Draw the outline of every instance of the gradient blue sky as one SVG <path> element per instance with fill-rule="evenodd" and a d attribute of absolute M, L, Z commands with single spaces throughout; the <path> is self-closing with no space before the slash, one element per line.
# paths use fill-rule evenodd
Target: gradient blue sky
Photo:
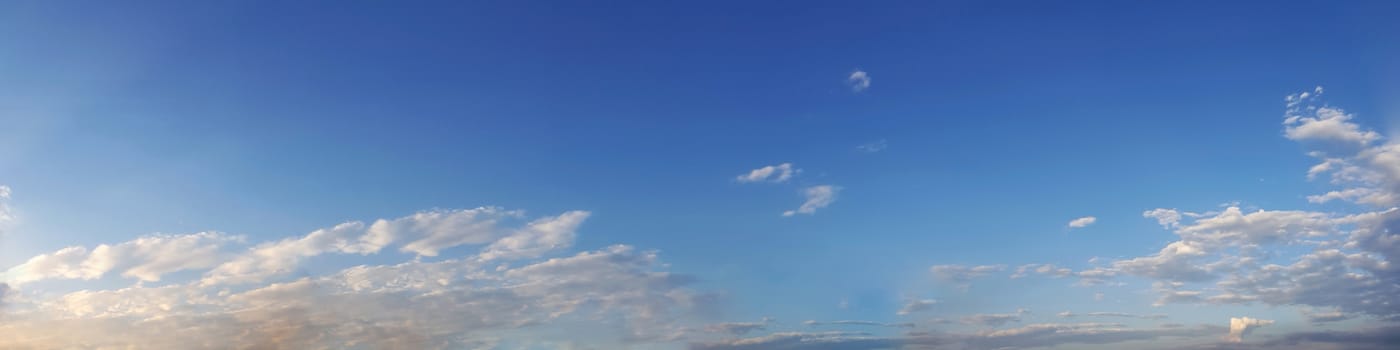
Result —
<path fill-rule="evenodd" d="M 803 325 L 802 320 L 916 323 L 915 328 L 856 328 L 839 339 L 903 339 L 918 331 L 967 332 L 1062 322 L 1061 311 L 1166 314 L 1167 320 L 1111 320 L 1139 328 L 1171 323 L 1228 326 L 1231 316 L 1276 320 L 1253 335 L 1274 336 L 1317 328 L 1359 332 L 1400 314 L 1367 314 L 1336 305 L 1349 321 L 1310 324 L 1300 308 L 1331 309 L 1308 301 L 1155 305 L 1163 279 L 1124 272 L 1110 284 L 1085 285 L 1077 278 L 1007 277 L 1023 264 L 1052 264 L 1081 273 L 1113 261 L 1149 256 L 1182 238 L 1142 214 L 1157 207 L 1213 215 L 1228 208 L 1310 211 L 1333 217 L 1383 210 L 1391 203 L 1310 202 L 1306 197 L 1351 187 L 1305 176 L 1317 162 L 1305 136 L 1285 136 L 1285 95 L 1327 89 L 1316 105 L 1343 108 L 1354 125 L 1389 136 L 1400 113 L 1400 6 L 1393 2 L 1066 2 L 885 2 L 524 3 L 518 2 L 219 2 L 155 1 L 136 4 L 24 1 L 0 4 L 0 184 L 12 189 L 0 244 L 0 266 L 11 283 L 10 303 L 34 303 L 75 291 L 191 284 L 207 272 L 196 267 L 140 283 L 116 270 L 99 276 L 14 283 L 31 258 L 72 246 L 91 247 L 148 237 L 215 231 L 242 239 L 216 249 L 232 254 L 348 221 L 398 218 L 418 212 L 495 206 L 524 212 L 528 220 L 579 210 L 591 213 L 567 247 L 537 259 L 604 250 L 615 243 L 658 252 L 658 268 L 694 280 L 683 288 L 709 301 L 678 320 L 682 328 L 774 318 L 763 330 L 734 338 L 853 329 Z M 569 325 L 538 330 L 529 326 L 485 331 L 499 348 L 719 346 L 737 340 L 693 330 L 681 338 L 640 340 L 580 331 Z M 379 253 L 313 256 L 269 284 L 330 275 L 351 266 L 441 261 L 476 254 L 482 245 L 453 246 L 433 258 L 391 247 Z M 930 272 L 934 265 L 1005 265 L 964 285 Z M 803 204 L 806 187 L 839 187 L 834 202 L 807 215 L 782 216 Z M 743 183 L 735 177 L 782 162 L 802 170 L 784 182 Z M 1263 247 L 1278 264 L 1289 265 L 1315 249 L 1303 243 Z M 975 314 L 1011 314 L 1027 309 L 1018 322 L 994 326 L 958 321 Z M 938 299 L 932 310 L 897 315 L 910 300 Z M 869 75 L 869 87 L 858 88 L 848 79 L 855 71 Z M 1095 216 L 1093 225 L 1070 229 L 1068 221 Z M 1383 285 L 1400 277 L 1369 271 Z M 1389 192 L 1388 183 L 1372 181 L 1361 186 Z M 574 345 L 526 340 L 573 339 Z M 1361 145 L 1382 148 L 1388 138 Z M 16 307 L 40 315 L 43 307 Z"/>

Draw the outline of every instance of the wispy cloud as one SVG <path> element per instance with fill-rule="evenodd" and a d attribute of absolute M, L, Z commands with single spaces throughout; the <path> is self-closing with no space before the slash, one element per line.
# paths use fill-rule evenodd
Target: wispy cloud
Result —
<path fill-rule="evenodd" d="M 0 235 L 5 234 L 5 226 L 10 222 L 14 220 L 8 203 L 11 196 L 11 188 L 5 185 L 0 185 Z"/>
<path fill-rule="evenodd" d="M 857 150 L 867 153 L 876 153 L 885 150 L 888 146 L 888 142 L 884 139 L 878 140 L 856 146 Z"/>
<path fill-rule="evenodd" d="M 931 310 L 938 302 L 937 300 L 929 299 L 911 299 L 906 301 L 904 305 L 895 313 L 898 315 L 904 315 Z"/>
<path fill-rule="evenodd" d="M 778 183 L 786 182 L 801 171 L 801 169 L 797 169 L 790 163 L 781 163 L 783 164 L 765 166 L 752 170 L 746 174 L 740 175 L 735 178 L 736 182 L 745 183 L 767 182 Z"/>
<path fill-rule="evenodd" d="M 784 212 L 782 216 L 793 216 L 797 214 L 805 214 L 810 215 L 815 213 L 817 209 L 824 208 L 830 205 L 837 199 L 837 195 L 841 188 L 833 185 L 819 185 L 805 188 L 801 192 L 805 199 L 804 203 L 797 209 Z"/>
<path fill-rule="evenodd" d="M 848 76 L 847 82 L 848 84 L 854 92 L 863 92 L 871 86 L 871 76 L 865 71 L 857 69 Z"/>
<path fill-rule="evenodd" d="M 1093 216 L 1086 216 L 1071 220 L 1067 225 L 1070 228 L 1081 228 L 1086 227 L 1093 224 L 1097 221 L 1097 218 Z"/>

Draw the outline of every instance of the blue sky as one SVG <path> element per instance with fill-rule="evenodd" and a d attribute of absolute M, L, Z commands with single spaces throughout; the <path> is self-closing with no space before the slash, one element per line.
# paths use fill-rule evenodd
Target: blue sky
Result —
<path fill-rule="evenodd" d="M 522 319 L 445 323 L 404 344 L 353 343 L 360 347 L 540 348 L 919 348 L 937 340 L 978 348 L 1027 346 L 993 332 L 1048 330 L 1063 337 L 1026 341 L 1068 348 L 1154 344 L 1173 347 L 1281 346 L 1270 342 L 1325 331 L 1385 334 L 1400 309 L 1343 303 L 1341 294 L 1372 303 L 1395 303 L 1399 248 L 1386 244 L 1400 176 L 1393 179 L 1387 152 L 1400 108 L 1400 6 L 1388 2 L 1304 3 L 935 2 L 931 3 L 549 3 L 153 2 L 138 4 L 15 1 L 0 7 L 0 186 L 0 279 L 11 332 L 80 327 L 99 335 L 172 319 L 334 308 L 304 300 L 255 301 L 268 290 L 321 286 L 292 293 L 380 306 L 409 297 L 405 311 L 431 304 L 424 296 L 457 293 L 463 315 L 525 305 Z M 283 347 L 350 346 L 291 342 L 340 341 L 371 333 L 309 324 Z M 1350 289 L 1304 278 L 1334 251 L 1351 257 L 1324 275 L 1366 278 Z M 348 279 L 356 268 L 399 267 L 427 283 Z M 580 269 L 563 277 L 613 270 L 588 291 L 542 271 L 554 265 Z M 343 318 L 422 326 L 414 312 L 381 320 L 365 315 L 303 315 L 312 322 Z M 1230 319 L 1253 321 L 1244 342 L 1230 342 Z M 181 346 L 133 336 L 108 345 Z M 1144 213 L 1161 207 L 1179 215 L 1179 221 L 1160 223 Z M 589 265 L 594 253 L 641 265 Z M 901 326 L 803 324 L 807 321 L 867 321 Z M 10 346 L 60 346 L 36 335 Z M 775 173 L 753 182 L 739 179 L 769 165 Z M 173 292 L 164 302 L 120 294 Z M 1015 273 L 1026 264 L 1054 264 L 1043 273 Z M 1285 278 L 1270 274 L 1267 264 L 1298 268 Z M 641 296 L 605 287 L 640 283 Z M 208 332 L 264 328 L 237 322 Z M 490 299 L 485 291 L 514 293 L 512 300 Z M 1302 282 L 1269 290 L 1262 281 Z M 166 306 L 140 309 L 132 299 Z"/>

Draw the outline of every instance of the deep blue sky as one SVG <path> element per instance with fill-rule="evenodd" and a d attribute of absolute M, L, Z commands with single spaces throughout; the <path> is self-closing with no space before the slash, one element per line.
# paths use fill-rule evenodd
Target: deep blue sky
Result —
<path fill-rule="evenodd" d="M 1079 270 L 1089 257 L 1124 258 L 1153 253 L 1177 238 L 1140 214 L 1156 207 L 1208 212 L 1234 200 L 1249 208 L 1320 209 L 1303 198 L 1328 188 L 1325 181 L 1306 181 L 1304 171 L 1315 163 L 1299 145 L 1281 136 L 1282 96 L 1325 85 L 1329 104 L 1344 106 L 1357 122 L 1386 133 L 1400 112 L 1400 2 L 1222 2 L 747 2 L 570 4 L 505 2 L 442 3 L 201 1 L 110 3 L 32 1 L 0 4 L 0 183 L 12 187 L 19 224 L 0 246 L 0 265 L 11 266 L 65 246 L 120 242 L 151 233 L 229 232 L 268 242 L 344 221 L 399 217 L 424 209 L 499 206 L 545 216 L 576 209 L 593 212 L 574 245 L 582 251 L 622 243 L 658 251 L 673 271 L 694 276 L 701 287 L 730 292 L 725 319 L 890 319 L 904 297 L 963 301 L 957 312 L 1011 312 L 1022 306 L 1051 313 L 1045 301 L 1023 295 L 1030 288 L 1063 305 L 1091 304 L 1090 291 L 1064 288 L 1065 280 L 1014 286 L 992 281 L 972 297 L 926 278 L 929 265 L 1054 263 Z M 812 215 L 779 216 L 803 203 L 800 187 L 840 185 L 840 199 Z M 787 161 L 804 171 L 785 184 L 738 184 L 734 176 Z M 1133 310 L 1146 310 L 1153 297 L 1125 287 L 1115 295 Z M 857 69 L 872 77 L 869 89 L 854 92 L 845 79 Z M 1068 231 L 1065 221 L 1093 215 L 1096 225 Z M 857 146 L 883 140 L 888 148 L 864 153 Z M 327 272 L 342 268 L 329 260 L 309 263 Z M 404 258 L 395 254 L 365 258 L 382 263 Z"/>

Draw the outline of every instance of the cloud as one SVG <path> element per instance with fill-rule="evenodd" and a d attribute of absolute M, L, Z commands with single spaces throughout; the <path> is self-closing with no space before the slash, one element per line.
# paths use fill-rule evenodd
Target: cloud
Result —
<path fill-rule="evenodd" d="M 1300 141 L 1315 141 L 1348 144 L 1356 146 L 1365 146 L 1382 138 L 1379 134 L 1373 131 L 1363 129 L 1358 125 L 1351 122 L 1353 116 L 1338 108 L 1313 105 L 1322 93 L 1320 87 L 1311 93 L 1305 92 L 1289 96 L 1285 98 L 1287 105 L 1285 116 L 1285 136 L 1290 139 Z"/>
<path fill-rule="evenodd" d="M 821 321 L 810 320 L 803 322 L 804 325 L 811 326 L 866 326 L 881 327 L 904 328 L 911 328 L 915 327 L 915 323 L 888 323 L 869 321 L 849 320 L 827 321 Z"/>
<path fill-rule="evenodd" d="M 1400 326 L 1389 325 L 1385 326 L 1354 330 L 1341 331 L 1337 330 L 1327 330 L 1305 331 L 1289 333 L 1283 335 L 1249 343 L 1230 343 L 1213 346 L 1202 347 L 1202 349 L 1234 349 L 1238 350 L 1261 349 L 1307 350 L 1316 349 L 1359 350 L 1373 350 L 1394 349 L 1396 344 L 1400 344 Z"/>
<path fill-rule="evenodd" d="M 774 321 L 770 318 L 765 317 L 761 322 L 739 322 L 723 323 L 706 325 L 704 330 L 714 333 L 720 333 L 740 336 L 755 331 L 764 330 Z"/>
<path fill-rule="evenodd" d="M 33 257 L 24 263 L 7 270 L 4 275 L 7 282 L 17 285 L 48 279 L 75 279 L 90 280 L 100 278 L 112 271 L 120 271 L 121 276 L 147 281 L 159 281 L 162 275 L 178 271 L 205 269 L 216 265 L 228 256 L 222 248 L 231 243 L 240 242 L 242 237 L 213 232 L 205 232 L 185 235 L 152 235 L 113 245 L 104 244 L 91 249 L 79 246 L 67 247 L 54 252 Z"/>
<path fill-rule="evenodd" d="M 1064 311 L 1056 315 L 1062 318 L 1089 317 L 1102 317 L 1125 318 L 1130 318 L 1154 320 L 1160 320 L 1168 318 L 1168 316 L 1160 314 L 1142 315 L 1129 313 L 1115 312 L 1099 312 L 1075 313 L 1068 311 Z"/>
<path fill-rule="evenodd" d="M 797 169 L 790 163 L 784 163 L 777 165 L 770 165 L 755 169 L 746 174 L 737 176 L 736 181 L 742 183 L 771 182 L 774 183 L 781 183 L 790 180 L 792 177 L 801 172 L 801 169 Z"/>
<path fill-rule="evenodd" d="M 1308 309 L 1301 310 L 1304 317 L 1310 322 L 1316 324 L 1346 320 L 1354 317 L 1337 310 L 1318 312 Z"/>
<path fill-rule="evenodd" d="M 802 194 L 806 198 L 803 204 L 797 209 L 784 212 L 782 216 L 792 216 L 796 214 L 805 214 L 809 215 L 814 214 L 817 209 L 826 207 L 836 201 L 838 192 L 843 188 L 831 185 L 819 185 L 806 188 L 802 190 Z"/>
<path fill-rule="evenodd" d="M 954 284 L 965 289 L 974 279 L 996 272 L 1005 271 L 1006 265 L 985 265 L 975 266 L 953 265 L 936 265 L 929 268 L 937 280 Z"/>
<path fill-rule="evenodd" d="M 481 258 L 487 260 L 530 258 L 538 257 L 547 252 L 571 246 L 575 239 L 577 229 L 591 214 L 586 211 L 571 211 L 557 216 L 538 219 L 513 233 L 499 239 L 487 247 L 481 254 Z"/>
<path fill-rule="evenodd" d="M 297 269 L 304 259 L 330 253 L 370 255 L 398 242 L 404 242 L 399 250 L 423 256 L 436 256 L 443 249 L 459 246 L 490 243 L 479 257 L 486 260 L 509 258 L 535 257 L 550 250 L 568 247 L 572 244 L 577 228 L 590 214 L 584 211 L 572 211 L 553 217 L 541 218 L 514 229 L 503 227 L 506 223 L 516 221 L 524 216 L 524 212 L 493 207 L 481 207 L 473 209 L 424 211 L 394 219 L 380 219 L 369 225 L 354 221 L 314 231 L 306 235 L 261 244 L 205 273 L 204 284 L 235 284 L 259 282 L 271 277 L 285 275 Z"/>
<path fill-rule="evenodd" d="M 858 93 L 868 89 L 871 85 L 871 77 L 867 72 L 857 69 L 848 76 L 847 82 L 853 91 Z"/>
<path fill-rule="evenodd" d="M 0 332 L 13 335 L 0 340 L 0 348 L 468 348 L 492 343 L 519 330 L 536 330 L 524 336 L 531 340 L 555 334 L 548 330 L 570 324 L 607 324 L 623 332 L 614 335 L 618 341 L 668 341 L 682 330 L 676 322 L 693 310 L 707 308 L 709 298 L 684 288 L 691 279 L 663 271 L 655 253 L 626 246 L 614 246 L 509 268 L 487 268 L 475 255 L 435 262 L 412 261 L 396 265 L 356 266 L 334 274 L 260 286 L 237 293 L 192 282 L 158 287 L 135 286 L 121 289 L 73 292 L 51 300 L 38 300 L 25 305 L 27 313 L 10 315 L 0 326 Z"/>
<path fill-rule="evenodd" d="M 1070 221 L 1067 225 L 1070 228 L 1083 228 L 1095 223 L 1097 219 L 1093 216 L 1085 216 Z"/>
<path fill-rule="evenodd" d="M 1027 264 L 1018 267 L 1009 278 L 1016 279 L 1026 277 L 1032 272 L 1043 275 L 1054 277 L 1067 277 L 1073 275 L 1073 270 L 1056 266 L 1052 264 Z"/>
<path fill-rule="evenodd" d="M 1230 320 L 1229 332 L 1226 339 L 1231 342 L 1242 342 L 1244 336 L 1251 332 L 1254 329 L 1275 323 L 1271 320 L 1263 320 L 1246 317 L 1232 318 Z"/>
<path fill-rule="evenodd" d="M 1170 229 L 1177 227 L 1182 218 L 1181 213 L 1174 209 L 1168 209 L 1159 208 L 1143 212 L 1143 216 L 1147 218 L 1154 218 L 1163 228 Z"/>
<path fill-rule="evenodd" d="M 756 337 L 709 342 L 691 343 L 691 350 L 767 350 L 772 349 L 795 350 L 954 349 L 1007 349 L 1047 347 L 1051 348 L 1075 344 L 1111 344 L 1152 341 L 1162 338 L 1198 338 L 1226 331 L 1223 327 L 1213 326 L 1145 328 L 1131 328 L 1118 324 L 1088 323 L 1062 324 L 1047 323 L 1029 325 L 1017 328 L 969 333 L 911 332 L 901 336 L 880 337 L 861 332 L 821 332 L 817 333 L 785 332 Z M 1165 343 L 1156 349 L 1171 349 L 1180 348 L 1177 344 Z"/>
<path fill-rule="evenodd" d="M 888 147 L 888 143 L 884 138 L 879 140 L 873 141 L 865 144 L 859 145 L 856 147 L 859 151 L 867 153 L 876 153 L 884 150 Z"/>
<path fill-rule="evenodd" d="M 971 325 L 979 325 L 991 327 L 999 327 L 1007 323 L 1014 322 L 1021 322 L 1023 314 L 1024 315 L 1030 312 L 1025 309 L 1018 309 L 1016 313 L 1000 314 L 976 314 L 965 316 L 960 319 L 961 323 Z"/>
<path fill-rule="evenodd" d="M 930 310 L 939 301 L 931 299 L 910 299 L 895 313 L 898 315 L 905 315 Z"/>
<path fill-rule="evenodd" d="M 11 197 L 11 188 L 4 185 L 0 185 L 0 235 L 5 234 L 5 225 L 14 220 L 14 218 L 8 203 Z"/>

